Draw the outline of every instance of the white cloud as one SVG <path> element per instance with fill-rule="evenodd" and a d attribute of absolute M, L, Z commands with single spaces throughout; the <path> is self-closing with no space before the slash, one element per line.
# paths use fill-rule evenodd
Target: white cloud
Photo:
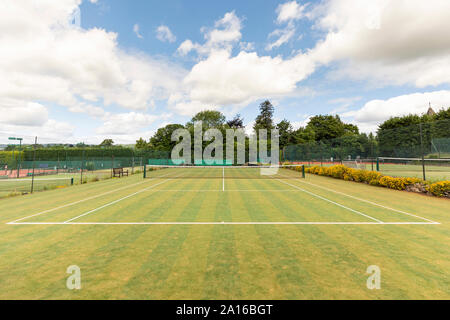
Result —
<path fill-rule="evenodd" d="M 288 42 L 295 36 L 296 32 L 295 21 L 301 19 L 305 17 L 305 9 L 307 5 L 301 6 L 295 1 L 291 1 L 283 4 L 281 4 L 277 7 L 276 11 L 278 15 L 277 18 L 277 23 L 282 24 L 287 23 L 286 27 L 275 30 L 269 34 L 268 38 L 278 37 L 277 39 L 266 46 L 266 50 L 270 51 L 271 50 L 279 47 Z M 301 34 L 298 39 L 302 38 Z"/>
<path fill-rule="evenodd" d="M 378 125 L 391 117 L 396 117 L 411 114 L 422 114 L 427 112 L 430 102 L 435 111 L 437 111 L 443 107 L 448 107 L 450 104 L 450 91 L 446 90 L 439 91 L 409 94 L 395 97 L 385 100 L 372 100 L 368 102 L 359 110 L 347 112 L 342 114 L 343 118 L 351 119 L 361 127 L 364 132 L 375 131 Z"/>
<path fill-rule="evenodd" d="M 287 2 L 283 4 L 281 4 L 277 7 L 276 11 L 278 14 L 277 21 L 279 24 L 284 23 L 289 21 L 298 20 L 304 17 L 304 13 L 306 6 L 306 5 L 301 6 L 295 1 L 290 1 L 292 2 Z"/>
<path fill-rule="evenodd" d="M 157 59 L 135 52 L 131 53 L 122 51 L 117 44 L 117 34 L 96 28 L 85 30 L 72 25 L 69 20 L 81 1 L 77 0 L 64 0 L 56 1 L 44 0 L 36 2 L 32 0 L 14 1 L 9 0 L 0 2 L 0 87 L 0 95 L 3 99 L 47 102 L 77 109 L 84 99 L 101 103 L 106 106 L 115 105 L 135 110 L 144 110 L 153 105 L 155 100 L 168 98 L 169 94 L 178 90 L 186 70 L 161 59 Z"/>
<path fill-rule="evenodd" d="M 135 135 L 135 132 L 146 128 L 151 125 L 156 121 L 170 118 L 172 114 L 168 114 L 154 115 L 141 113 L 131 112 L 129 113 L 125 113 L 109 115 L 106 118 L 105 116 L 103 125 L 96 130 L 97 133 L 103 135 Z"/>
<path fill-rule="evenodd" d="M 31 127 L 44 125 L 48 120 L 48 111 L 46 107 L 40 104 L 36 103 L 28 102 L 20 100 L 14 100 L 0 99 L 0 124 L 6 124 L 22 126 L 31 126 Z"/>
<path fill-rule="evenodd" d="M 186 55 L 193 50 L 196 46 L 192 41 L 188 39 L 188 40 L 183 41 L 179 47 L 178 47 L 177 51 L 180 55 L 184 56 Z"/>
<path fill-rule="evenodd" d="M 188 76 L 183 80 L 187 92 L 185 97 L 179 95 L 168 101 L 176 103 L 175 108 L 182 106 L 185 113 L 189 113 L 189 109 L 196 110 L 201 106 L 206 107 L 218 105 L 227 105 L 240 104 L 245 105 L 253 101 L 266 97 L 290 94 L 296 90 L 296 83 L 304 79 L 314 70 L 314 66 L 306 57 L 301 54 L 289 60 L 284 60 L 280 57 L 260 57 L 255 53 L 241 52 L 233 58 L 228 51 L 214 51 L 207 59 L 195 65 Z M 180 102 L 183 98 L 188 99 L 192 103 L 187 105 L 186 101 Z"/>
<path fill-rule="evenodd" d="M 275 41 L 271 43 L 266 46 L 266 50 L 272 50 L 273 48 L 277 48 L 286 43 L 295 35 L 296 31 L 296 29 L 293 24 L 289 24 L 286 28 L 282 29 L 277 29 L 273 31 L 273 32 L 269 34 L 269 38 L 276 37 L 278 37 Z"/>
<path fill-rule="evenodd" d="M 0 130 L 0 140 L 3 143 L 8 143 L 8 137 L 12 135 L 15 136 L 17 135 L 23 138 L 23 144 L 34 144 L 34 137 L 38 137 L 38 143 L 62 143 L 60 142 L 74 143 L 74 134 L 75 126 L 66 122 L 57 121 L 52 119 L 49 119 L 43 123 L 41 123 L 37 126 L 32 126 L 28 123 L 20 124 L 21 123 L 16 124 L 10 123 L 1 125 Z"/>
<path fill-rule="evenodd" d="M 176 37 L 171 31 L 169 27 L 164 25 L 162 25 L 158 27 L 156 31 L 156 35 L 157 39 L 163 42 L 168 42 L 172 43 L 176 41 Z"/>
<path fill-rule="evenodd" d="M 178 49 L 179 54 L 186 54 L 193 50 L 206 56 L 193 67 L 188 75 L 183 80 L 183 91 L 172 94 L 168 101 L 171 108 L 185 115 L 190 115 L 206 108 L 218 108 L 218 106 L 243 106 L 262 98 L 282 96 L 293 94 L 297 89 L 297 83 L 311 74 L 314 70 L 315 66 L 307 55 L 300 53 L 293 57 L 285 60 L 281 57 L 260 56 L 256 53 L 244 50 L 233 57 L 232 52 L 233 45 L 238 45 L 241 37 L 241 21 L 233 12 L 229 12 L 221 19 L 215 23 L 215 27 L 224 27 L 225 31 L 216 29 L 208 31 L 205 35 L 205 45 L 193 43 L 189 40 L 184 41 Z"/>
<path fill-rule="evenodd" d="M 110 113 L 106 112 L 103 108 L 83 103 L 68 108 L 69 111 L 75 113 L 83 113 L 87 114 L 92 117 L 97 118 L 101 118 L 109 115 Z"/>
<path fill-rule="evenodd" d="M 133 27 L 133 31 L 139 39 L 143 39 L 143 37 L 140 33 L 140 28 L 138 24 L 135 24 Z"/>
<path fill-rule="evenodd" d="M 239 46 L 242 51 L 254 51 L 255 49 L 255 44 L 252 42 L 241 42 L 240 41 Z"/>
<path fill-rule="evenodd" d="M 204 27 L 201 30 L 204 35 L 205 43 L 202 45 L 195 43 L 188 39 L 183 42 L 178 49 L 178 53 L 181 55 L 185 55 L 194 49 L 200 55 L 206 56 L 217 50 L 224 50 L 231 51 L 234 44 L 238 43 L 242 36 L 241 31 L 241 20 L 236 15 L 234 11 L 225 14 L 223 18 L 215 22 L 215 29 L 209 30 Z"/>
<path fill-rule="evenodd" d="M 360 79 L 374 79 L 379 84 L 413 84 L 418 87 L 450 83 L 450 38 L 447 33 L 450 28 L 450 1 L 444 0 L 423 1 L 419 0 L 373 0 L 369 2 L 356 0 L 329 0 L 313 9 L 308 16 L 315 20 L 315 28 L 325 32 L 325 38 L 317 44 L 315 48 L 311 50 L 310 55 L 316 62 L 323 64 L 339 61 L 342 65 L 337 73 L 340 77 L 350 76 Z"/>

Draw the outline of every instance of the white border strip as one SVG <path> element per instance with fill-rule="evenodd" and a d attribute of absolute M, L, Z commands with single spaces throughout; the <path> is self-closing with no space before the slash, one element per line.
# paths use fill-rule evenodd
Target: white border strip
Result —
<path fill-rule="evenodd" d="M 71 222 L 67 223 L 63 222 L 25 222 L 17 223 L 11 222 L 7 225 L 438 225 L 441 223 L 415 222 L 384 222 L 380 223 L 376 222 Z"/>

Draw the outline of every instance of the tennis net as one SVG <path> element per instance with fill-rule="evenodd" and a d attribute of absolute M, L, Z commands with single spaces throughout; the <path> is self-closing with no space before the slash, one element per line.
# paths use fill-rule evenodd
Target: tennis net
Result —
<path fill-rule="evenodd" d="M 144 172 L 144 178 L 165 179 L 295 179 L 304 178 L 305 174 L 305 167 L 301 165 L 260 166 L 176 166 L 152 165 L 146 165 Z"/>
<path fill-rule="evenodd" d="M 23 179 L 0 179 L 0 196 L 4 196 L 13 193 L 29 193 L 33 190 L 34 191 L 42 191 L 56 189 L 64 188 L 73 185 L 75 179 L 71 178 L 35 178 L 34 181 L 30 178 L 25 178 Z"/>

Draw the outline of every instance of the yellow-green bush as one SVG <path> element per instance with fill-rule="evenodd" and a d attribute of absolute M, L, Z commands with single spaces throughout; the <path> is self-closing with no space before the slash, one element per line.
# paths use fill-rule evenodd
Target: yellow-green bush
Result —
<path fill-rule="evenodd" d="M 434 183 L 428 186 L 427 187 L 427 191 L 434 195 L 438 197 L 442 197 L 447 196 L 445 197 L 450 197 L 450 181 L 444 181 L 440 182 Z"/>
<path fill-rule="evenodd" d="M 342 165 L 335 165 L 330 168 L 330 172 L 332 177 L 337 178 L 343 179 L 344 178 L 344 174 L 346 173 L 348 169 L 346 166 Z"/>

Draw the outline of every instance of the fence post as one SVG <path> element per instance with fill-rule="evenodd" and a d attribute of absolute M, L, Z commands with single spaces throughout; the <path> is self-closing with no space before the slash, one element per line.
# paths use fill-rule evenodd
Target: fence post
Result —
<path fill-rule="evenodd" d="M 423 179 L 425 182 L 426 178 L 426 174 L 425 165 L 424 156 L 423 139 L 422 127 L 422 123 L 419 124 L 420 131 L 420 135 L 421 151 L 422 163 L 423 175 Z"/>
<path fill-rule="evenodd" d="M 81 166 L 80 171 L 81 171 L 80 175 L 81 173 L 81 179 L 80 183 L 82 186 L 83 182 L 83 172 L 84 162 L 85 150 L 83 149 L 82 153 Z"/>
<path fill-rule="evenodd" d="M 37 139 L 37 137 L 35 137 L 35 142 L 34 146 L 33 159 L 32 176 L 31 190 L 31 194 L 33 193 L 34 189 L 34 184 L 35 168 L 36 151 Z"/>
<path fill-rule="evenodd" d="M 132 149 L 132 176 L 134 173 L 134 168 L 135 164 L 134 157 L 134 152 Z"/>

